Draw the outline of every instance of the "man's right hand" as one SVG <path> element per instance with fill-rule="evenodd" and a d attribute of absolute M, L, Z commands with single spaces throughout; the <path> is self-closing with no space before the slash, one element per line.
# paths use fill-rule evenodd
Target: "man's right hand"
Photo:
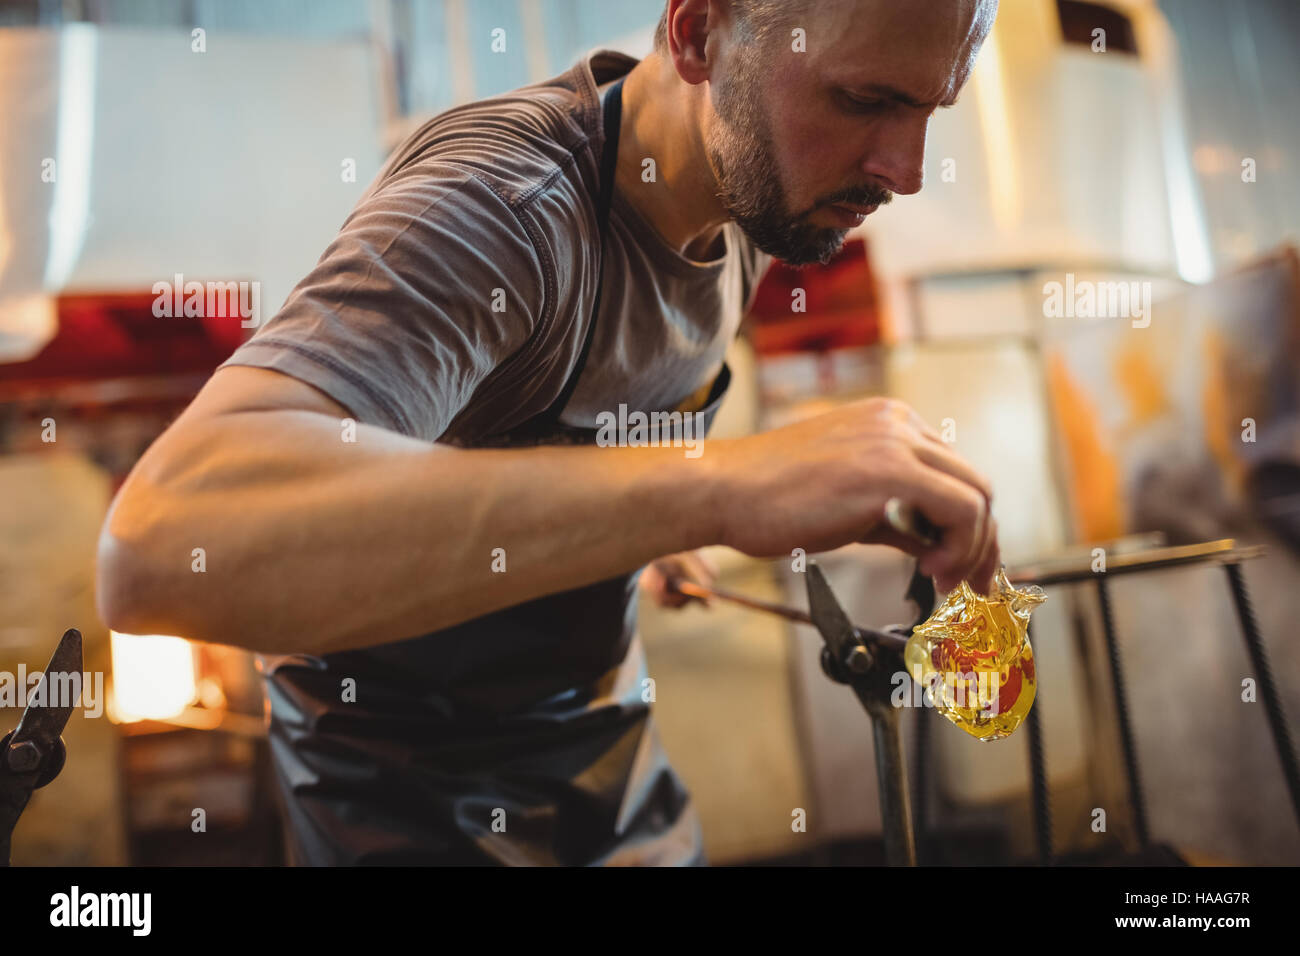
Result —
<path fill-rule="evenodd" d="M 991 514 L 991 483 L 956 453 L 905 402 L 872 397 L 772 432 L 706 445 L 706 458 L 718 455 L 722 492 L 717 499 L 721 542 L 756 558 L 789 555 L 796 547 L 814 553 L 857 542 L 890 545 L 921 558 L 921 571 L 934 577 L 941 592 L 954 588 L 964 579 L 980 593 L 987 593 L 1000 560 L 996 524 Z M 941 532 L 940 544 L 931 548 L 889 527 L 884 521 L 884 502 L 895 496 L 925 515 Z"/>

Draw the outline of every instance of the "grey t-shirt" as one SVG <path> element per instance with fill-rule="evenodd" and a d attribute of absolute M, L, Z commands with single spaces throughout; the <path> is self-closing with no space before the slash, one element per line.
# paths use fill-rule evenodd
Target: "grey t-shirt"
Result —
<path fill-rule="evenodd" d="M 314 658 L 296 654 L 268 666 L 269 733 L 295 861 L 316 864 L 481 862 L 651 864 L 698 862 L 702 836 L 688 795 L 668 763 L 642 689 L 648 672 L 635 628 L 635 576 L 624 576 L 506 609 L 431 635 Z M 577 364 L 594 303 L 600 251 L 596 209 L 603 135 L 598 87 L 626 73 L 636 61 L 615 52 L 599 51 L 557 78 L 447 111 L 423 126 L 395 152 L 318 263 L 279 312 L 224 364 L 278 369 L 327 393 L 359 420 L 419 438 L 468 446 L 513 442 L 510 431 L 549 408 Z M 724 227 L 725 255 L 710 262 L 693 262 L 672 250 L 617 189 L 613 198 L 600 309 L 590 353 L 560 423 L 573 429 L 592 428 L 602 409 L 696 410 L 705 403 L 745 309 L 768 261 L 732 223 Z M 353 680 L 356 701 L 339 703 L 340 679 Z M 499 811 L 510 821 L 500 833 L 491 822 Z"/>
<path fill-rule="evenodd" d="M 472 445 L 538 415 L 559 395 L 578 358 L 593 304 L 600 252 L 595 209 L 603 133 L 598 86 L 629 71 L 635 59 L 602 49 L 554 79 L 455 108 L 426 123 L 395 152 L 319 261 L 278 312 L 224 364 L 273 368 L 315 386 L 350 411 L 357 420 L 427 440 Z M 618 407 L 689 410 L 716 375 L 769 258 L 731 222 L 724 227 L 726 254 L 709 262 L 690 261 L 668 245 L 618 190 L 614 190 L 604 287 L 591 353 L 561 420 L 566 425 L 593 428 L 597 412 Z M 658 181 L 641 185 L 650 195 L 668 188 Z"/>

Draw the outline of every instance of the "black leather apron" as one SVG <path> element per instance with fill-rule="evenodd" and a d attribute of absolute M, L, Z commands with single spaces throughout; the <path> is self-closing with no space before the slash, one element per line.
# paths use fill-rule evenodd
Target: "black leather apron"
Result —
<path fill-rule="evenodd" d="M 637 572 L 501 610 L 439 632 L 381 646 L 314 657 L 299 654 L 266 665 L 272 756 L 287 819 L 292 863 L 312 865 L 389 864 L 703 864 L 698 822 L 686 791 L 668 764 L 642 693 L 646 665 L 635 633 Z M 558 421 L 587 359 L 599 307 L 602 275 L 579 361 L 552 407 L 508 435 L 483 440 L 486 446 L 595 443 L 595 431 L 564 426 Z M 599 213 L 603 264 L 621 110 L 621 80 L 606 93 Z M 725 365 L 701 411 L 708 428 L 731 378 Z M 355 702 L 343 702 L 343 679 L 355 680 Z"/>

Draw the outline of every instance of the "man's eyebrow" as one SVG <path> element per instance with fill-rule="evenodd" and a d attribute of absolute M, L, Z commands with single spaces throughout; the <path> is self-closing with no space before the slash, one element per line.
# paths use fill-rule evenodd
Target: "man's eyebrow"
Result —
<path fill-rule="evenodd" d="M 925 101 L 913 96 L 907 92 L 887 84 L 875 83 L 862 85 L 842 84 L 849 94 L 868 96 L 893 101 L 909 107 L 934 109 L 939 108 L 949 108 L 955 105 L 957 101 L 956 96 L 943 101 Z"/>

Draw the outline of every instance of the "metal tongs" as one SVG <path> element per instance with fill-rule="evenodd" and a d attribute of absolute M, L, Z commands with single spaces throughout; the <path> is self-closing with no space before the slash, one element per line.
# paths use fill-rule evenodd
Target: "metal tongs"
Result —
<path fill-rule="evenodd" d="M 66 688 L 70 682 L 65 679 L 53 680 L 56 675 L 77 675 L 78 687 L 82 671 L 82 636 L 77 629 L 69 629 L 63 635 L 25 709 L 16 728 L 0 740 L 0 866 L 9 866 L 12 831 L 35 789 L 47 786 L 61 771 L 66 761 L 66 748 L 61 736 L 76 702 L 72 700 L 55 700 L 53 694 L 55 687 Z"/>
<path fill-rule="evenodd" d="M 905 596 L 916 604 L 918 616 L 911 626 L 892 625 L 880 630 L 853 626 L 817 562 L 810 559 L 806 573 L 809 613 L 679 579 L 670 579 L 668 589 L 699 599 L 717 598 L 815 626 L 825 642 L 820 658 L 823 670 L 832 680 L 850 685 L 871 718 L 886 857 L 890 865 L 916 866 L 916 847 L 897 709 L 890 704 L 894 675 L 905 670 L 903 651 L 914 628 L 928 620 L 937 601 L 933 580 L 915 568 Z M 919 513 L 895 498 L 885 504 L 885 518 L 892 527 L 931 547 L 939 542 L 939 531 Z"/>

